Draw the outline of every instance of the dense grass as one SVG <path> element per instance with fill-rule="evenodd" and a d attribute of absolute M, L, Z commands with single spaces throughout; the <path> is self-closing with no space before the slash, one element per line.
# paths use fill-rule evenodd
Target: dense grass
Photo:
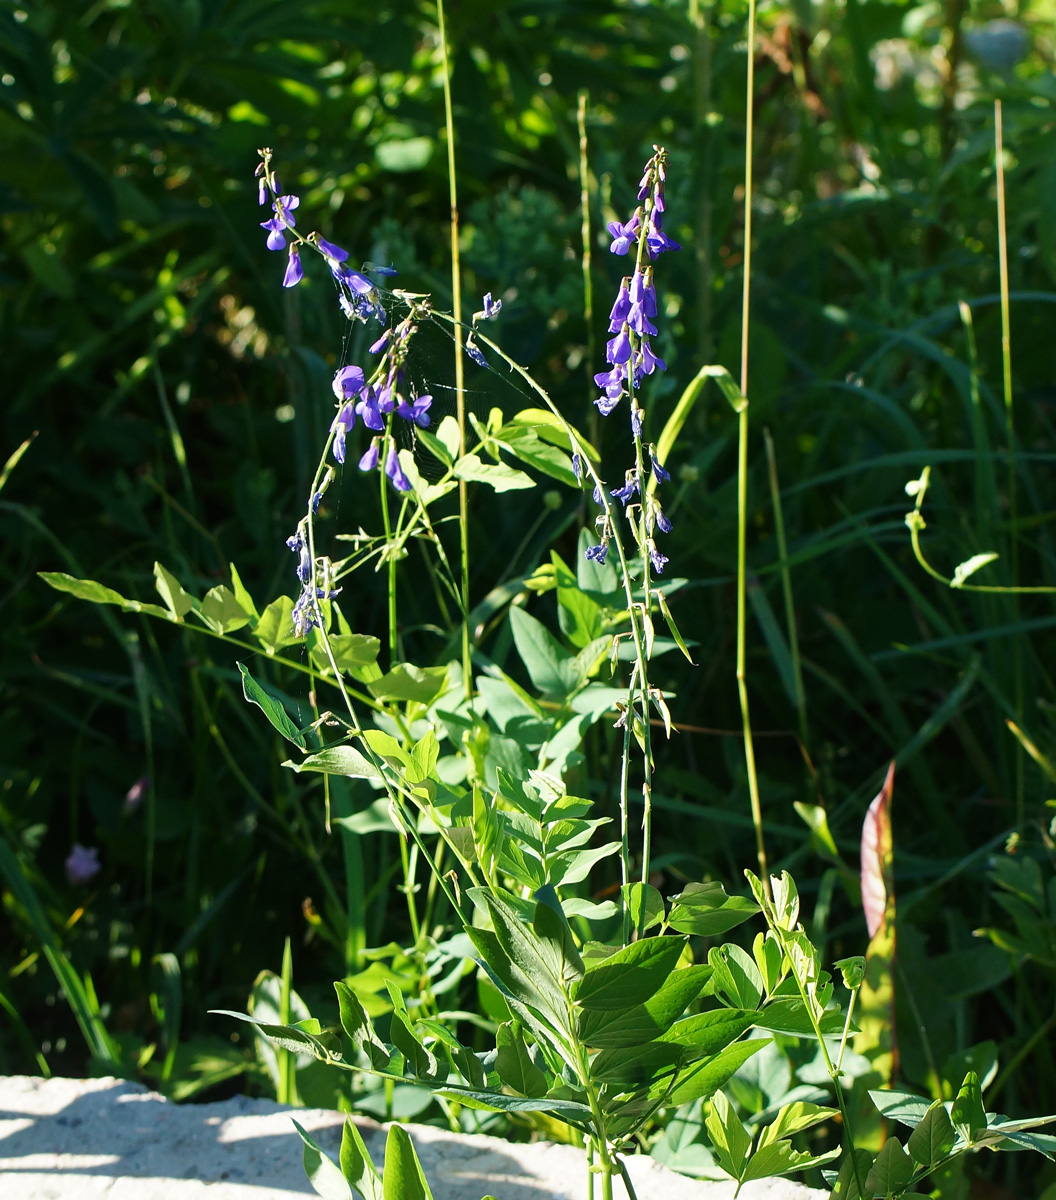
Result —
<path fill-rule="evenodd" d="M 437 38 L 431 6 L 157 2 L 130 6 L 45 3 L 0 11 L 4 346 L 8 346 L 2 457 L 36 435 L 2 487 L 2 833 L 29 886 L 4 889 L 10 921 L 0 943 L 0 1070 L 80 1074 L 96 1066 L 41 950 L 43 935 L 92 985 L 119 1070 L 144 1070 L 183 1096 L 199 1086 L 271 1088 L 270 1078 L 205 1010 L 242 1007 L 260 970 L 277 970 L 291 938 L 296 987 L 312 1008 L 328 1004 L 330 979 L 367 966 L 364 949 L 408 940 L 396 838 L 379 831 L 349 842 L 325 833 L 320 789 L 283 769 L 273 738 L 243 701 L 233 650 L 198 635 L 56 597 L 35 572 L 62 569 L 150 601 L 155 558 L 200 594 L 236 567 L 259 605 L 292 587 L 285 545 L 331 416 L 329 380 L 346 332 L 326 286 L 280 290 L 281 259 L 264 251 L 252 174 L 258 144 L 274 145 L 285 182 L 357 258 L 398 265 L 400 285 L 448 303 L 447 190 Z M 1056 1109 L 1050 1030 L 1056 966 L 1047 754 L 1055 747 L 1051 598 L 954 592 L 926 576 L 910 552 L 904 484 L 932 464 L 923 547 L 943 574 L 981 550 L 1002 556 L 972 580 L 1053 586 L 1053 276 L 1056 271 L 1056 130 L 1052 108 L 1052 3 L 1018 11 L 1030 42 L 1017 66 L 999 70 L 983 37 L 995 10 L 856 2 L 764 10 L 756 68 L 754 297 L 751 362 L 749 676 L 770 864 L 796 870 L 817 937 L 837 956 L 867 944 L 854 879 L 862 817 L 892 756 L 899 761 L 894 803 L 901 1079 L 928 1090 L 951 1055 L 990 1040 L 998 1045 L 997 1105 L 1012 1112 Z M 640 165 L 655 140 L 669 147 L 668 226 L 687 249 L 666 263 L 665 376 L 648 394 L 652 437 L 701 364 L 737 365 L 743 252 L 744 11 L 737 5 L 595 3 L 463 3 L 450 16 L 466 295 L 505 297 L 499 339 L 614 462 L 623 460 L 625 431 L 595 420 L 590 386 L 617 273 L 602 244 L 593 248 L 594 324 L 583 321 L 576 102 L 585 89 L 593 229 L 629 210 Z M 755 857 L 733 681 L 736 427 L 717 390 L 697 401 L 669 459 L 677 487 L 669 569 L 687 580 L 674 609 L 698 666 L 666 655 L 653 666 L 682 731 L 663 751 L 652 862 L 661 889 L 711 877 L 736 885 Z M 572 492 L 544 505 L 538 491 L 471 508 L 472 599 L 531 574 L 552 548 L 571 562 L 584 510 Z M 402 649 L 411 662 L 442 661 L 448 630 L 423 560 L 411 557 L 401 589 Z M 1002 384 L 993 98 L 1004 101 L 1011 301 L 1012 445 Z M 411 369 L 444 407 L 453 382 L 450 341 L 428 329 Z M 615 741 L 594 729 L 583 779 L 605 812 L 614 806 Z M 330 498 L 333 529 L 377 528 L 376 501 L 347 478 Z M 470 409 L 522 406 L 515 384 L 500 370 L 471 377 Z M 99 847 L 103 870 L 87 888 L 68 885 L 62 865 L 74 842 Z M 382 633 L 386 592 L 360 584 L 351 613 L 357 631 Z M 832 840 L 808 831 L 794 803 L 825 808 Z M 496 662 L 512 661 L 507 628 L 498 622 L 482 648 Z M 1040 907 L 1009 901 L 1011 883 L 1030 894 L 1036 859 Z M 301 1095 L 333 1102 L 326 1083 L 304 1079 Z M 787 582 L 798 636 L 799 674 L 785 613 Z M 270 682 L 300 698 L 301 680 L 277 671 Z M 779 553 L 774 495 L 779 492 L 788 556 Z M 1011 719 L 1038 753 L 1040 767 L 1007 729 Z M 556 628 L 546 596 L 529 607 Z"/>

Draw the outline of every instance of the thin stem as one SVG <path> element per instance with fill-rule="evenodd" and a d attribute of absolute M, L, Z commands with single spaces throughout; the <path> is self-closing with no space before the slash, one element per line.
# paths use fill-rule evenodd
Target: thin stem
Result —
<path fill-rule="evenodd" d="M 462 326 L 462 311 L 457 183 L 453 108 L 450 82 L 451 74 L 443 0 L 436 0 L 437 16 L 442 55 L 442 70 L 445 116 L 450 213 L 452 312 L 457 330 Z M 458 485 L 460 542 L 460 579 L 463 616 L 462 627 L 462 663 L 466 698 L 472 697 L 472 664 L 469 623 L 469 577 L 468 498 L 466 481 L 460 479 Z M 466 454 L 466 425 L 463 345 L 460 333 L 455 339 L 455 382 L 460 458 Z"/>
<path fill-rule="evenodd" d="M 387 559 L 387 593 L 390 669 L 396 664 L 398 655 L 396 585 L 397 580 L 395 548 L 393 544 L 388 499 L 388 481 L 384 472 L 377 472 L 380 483 L 380 499 Z M 389 452 L 386 445 L 385 453 Z"/>
<path fill-rule="evenodd" d="M 790 569 L 788 563 L 787 544 L 774 444 L 769 429 L 764 427 L 764 437 L 779 559 L 789 645 L 801 739 L 804 746 L 808 744 L 805 697 Z"/>
<path fill-rule="evenodd" d="M 748 365 L 751 270 L 754 97 L 754 69 L 756 14 L 756 0 L 749 0 L 747 61 L 745 160 L 744 187 L 744 259 L 740 372 L 740 389 L 745 402 L 738 415 L 738 474 L 737 491 L 738 513 L 736 667 L 737 686 L 742 718 L 746 770 L 759 869 L 764 888 L 769 889 L 769 873 L 762 826 L 761 806 L 748 699 L 745 658 L 747 597 L 746 574 L 747 511 Z"/>
<path fill-rule="evenodd" d="M 590 213 L 590 185 L 586 120 L 588 94 L 586 90 L 578 92 L 577 107 L 577 119 L 579 159 L 578 165 L 580 189 L 581 225 L 581 268 L 583 281 L 584 315 L 587 348 L 585 359 L 586 383 L 588 392 L 593 384 L 593 365 L 595 357 L 595 339 L 593 323 L 593 292 L 591 268 L 592 258 Z M 596 409 L 591 407 L 589 435 L 594 444 L 598 441 L 599 415 Z"/>
<path fill-rule="evenodd" d="M 1019 577 L 1018 516 L 1016 477 L 1016 456 L 1011 362 L 1010 309 L 1006 201 L 1003 150 L 1002 102 L 998 98 L 995 102 L 995 148 L 1001 318 L 1002 379 L 1006 422 L 1008 474 L 1009 542 L 1009 565 L 1012 588 L 1016 589 Z M 1013 675 L 1017 724 L 1022 723 L 1025 685 L 1022 640 L 1014 634 L 1013 647 Z M 1022 824 L 1025 814 L 1025 755 L 1017 746 L 1015 764 L 1015 788 L 1017 823 Z M 1012 591 L 1012 622 L 1017 623 L 1019 615 L 1018 592 Z"/>

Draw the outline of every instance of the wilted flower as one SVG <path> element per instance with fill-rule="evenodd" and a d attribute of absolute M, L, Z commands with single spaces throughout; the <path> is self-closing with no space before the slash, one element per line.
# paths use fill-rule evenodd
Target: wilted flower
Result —
<path fill-rule="evenodd" d="M 661 484 L 670 480 L 670 474 L 662 465 L 659 461 L 656 455 L 655 448 L 650 447 L 650 455 L 652 468 L 657 484 Z"/>
<path fill-rule="evenodd" d="M 66 876 L 71 886 L 83 886 L 90 882 L 99 872 L 101 868 L 99 861 L 99 850 L 94 847 L 87 847 L 75 842 L 64 863 Z"/>
<path fill-rule="evenodd" d="M 665 565 L 669 561 L 667 557 L 660 553 L 652 539 L 649 539 L 647 544 L 649 556 L 653 567 L 657 574 L 661 574 Z"/>
<path fill-rule="evenodd" d="M 492 301 L 492 293 L 488 292 L 483 298 L 483 306 L 482 315 L 484 319 L 494 319 L 500 313 L 502 306 L 502 300 Z"/>
<path fill-rule="evenodd" d="M 585 551 L 585 558 L 589 561 L 594 561 L 600 565 L 604 565 L 606 558 L 608 547 L 607 541 L 590 547 Z"/>

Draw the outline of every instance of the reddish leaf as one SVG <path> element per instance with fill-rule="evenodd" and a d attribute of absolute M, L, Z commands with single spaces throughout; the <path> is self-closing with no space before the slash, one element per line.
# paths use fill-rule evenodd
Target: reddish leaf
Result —
<path fill-rule="evenodd" d="M 870 805 L 863 825 L 860 850 L 862 903 L 871 940 L 883 926 L 891 881 L 893 851 L 890 813 L 895 767 L 894 760 L 890 765 L 882 788 Z"/>

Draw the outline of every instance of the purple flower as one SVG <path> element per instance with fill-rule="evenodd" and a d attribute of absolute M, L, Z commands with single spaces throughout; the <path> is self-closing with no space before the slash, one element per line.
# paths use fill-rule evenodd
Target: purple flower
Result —
<path fill-rule="evenodd" d="M 292 195 L 277 195 L 272 207 L 277 217 L 286 228 L 295 228 L 296 222 L 291 212 L 298 207 L 300 202 L 298 196 Z"/>
<path fill-rule="evenodd" d="M 302 545 L 300 552 L 300 557 L 296 572 L 298 580 L 303 584 L 307 582 L 312 573 L 312 561 L 309 549 L 307 545 Z"/>
<path fill-rule="evenodd" d="M 344 464 L 346 452 L 346 434 L 354 427 L 356 415 L 354 405 L 350 402 L 346 402 L 339 411 L 332 425 L 334 436 L 332 446 L 333 457 L 340 464 Z"/>
<path fill-rule="evenodd" d="M 268 249 L 274 251 L 280 251 L 286 248 L 285 234 L 281 231 L 286 227 L 278 217 L 273 217 L 267 221 L 259 223 L 261 227 L 269 231 L 266 244 Z"/>
<path fill-rule="evenodd" d="M 633 496 L 638 490 L 638 481 L 634 472 L 628 472 L 627 478 L 623 487 L 612 490 L 610 494 L 624 505 L 628 504 Z"/>
<path fill-rule="evenodd" d="M 606 361 L 612 364 L 624 364 L 631 358 L 632 348 L 628 328 L 625 324 L 616 337 L 609 340 L 606 347 Z"/>
<path fill-rule="evenodd" d="M 620 395 L 613 396 L 605 395 L 597 398 L 594 402 L 600 413 L 604 416 L 610 415 L 621 399 Z"/>
<path fill-rule="evenodd" d="M 298 532 L 286 539 L 286 545 L 293 553 L 299 553 L 304 543 L 300 533 Z"/>
<path fill-rule="evenodd" d="M 373 387 L 368 386 L 356 406 L 356 412 L 362 419 L 365 425 L 372 430 L 379 431 L 384 430 L 384 422 Z"/>
<path fill-rule="evenodd" d="M 647 340 L 642 340 L 640 353 L 641 357 L 640 368 L 642 374 L 648 375 L 653 373 L 655 369 L 666 370 L 666 363 L 652 352 L 650 344 Z"/>
<path fill-rule="evenodd" d="M 339 282 L 345 284 L 352 291 L 360 296 L 368 297 L 375 292 L 374 284 L 365 276 L 351 268 L 339 265 L 339 262 L 330 261 L 332 273 Z"/>
<path fill-rule="evenodd" d="M 412 485 L 400 466 L 397 452 L 394 445 L 390 445 L 385 464 L 385 473 L 393 483 L 397 490 L 405 492 L 412 490 Z"/>
<path fill-rule="evenodd" d="M 332 382 L 332 389 L 336 397 L 340 400 L 347 400 L 361 391 L 365 383 L 364 373 L 360 367 L 350 364 L 340 369 L 335 375 Z"/>
<path fill-rule="evenodd" d="M 651 322 L 645 312 L 644 306 L 635 302 L 631 307 L 627 323 L 639 336 L 650 335 L 656 335 L 658 331 L 657 327 Z"/>
<path fill-rule="evenodd" d="M 402 397 L 395 413 L 405 420 L 412 422 L 422 428 L 427 428 L 431 422 L 427 411 L 431 405 L 432 401 L 431 395 L 424 395 L 416 398 L 410 406 Z"/>
<path fill-rule="evenodd" d="M 668 563 L 669 559 L 658 551 L 651 538 L 648 542 L 649 555 L 653 568 L 657 574 L 662 574 L 664 566 Z"/>
<path fill-rule="evenodd" d="M 618 399 L 623 390 L 624 371 L 620 365 L 616 364 L 608 371 L 595 374 L 594 379 L 595 384 L 603 389 L 610 398 Z"/>
<path fill-rule="evenodd" d="M 258 203 L 262 206 L 267 202 L 268 188 L 267 182 L 265 177 L 261 175 L 258 180 Z"/>
<path fill-rule="evenodd" d="M 313 515 L 317 514 L 323 497 L 323 491 L 321 490 L 314 493 L 311 502 L 311 507 Z"/>
<path fill-rule="evenodd" d="M 643 426 L 642 423 L 642 411 L 638 405 L 632 401 L 631 414 L 632 435 L 637 438 L 641 438 Z"/>
<path fill-rule="evenodd" d="M 597 545 L 588 547 L 585 553 L 585 558 L 589 561 L 594 561 L 600 565 L 604 565 L 606 558 L 608 546 L 608 542 L 603 542 Z"/>
<path fill-rule="evenodd" d="M 618 333 L 629 315 L 631 307 L 631 299 L 628 289 L 628 280 L 624 278 L 610 314 L 609 333 Z"/>
<path fill-rule="evenodd" d="M 467 339 L 465 347 L 467 353 L 472 360 L 478 365 L 487 368 L 489 365 L 486 358 L 471 337 Z"/>
<path fill-rule="evenodd" d="M 389 414 L 395 410 L 399 397 L 394 395 L 394 383 L 390 377 L 383 386 L 378 395 L 378 401 L 377 406 L 381 414 Z"/>
<path fill-rule="evenodd" d="M 600 506 L 604 506 L 604 498 L 600 484 L 595 484 L 592 496 L 594 503 Z"/>
<path fill-rule="evenodd" d="M 317 235 L 314 240 L 317 247 L 330 262 L 332 267 L 336 264 L 343 263 L 348 256 L 348 252 L 336 245 Z"/>
<path fill-rule="evenodd" d="M 371 441 L 370 445 L 359 461 L 359 469 L 362 471 L 370 471 L 377 468 L 380 456 L 379 438 L 375 437 Z"/>
<path fill-rule="evenodd" d="M 656 317 L 658 312 L 655 286 L 652 281 L 652 269 L 648 268 L 647 277 L 637 270 L 631 280 L 629 293 L 632 303 L 643 306 L 646 316 L 651 317 Z"/>
<path fill-rule="evenodd" d="M 381 351 L 387 344 L 391 336 L 391 329 L 386 329 L 383 333 L 369 348 L 369 353 L 375 354 Z"/>
<path fill-rule="evenodd" d="M 83 886 L 90 882 L 99 872 L 101 868 L 99 861 L 99 850 L 94 847 L 86 847 L 78 843 L 74 843 L 70 853 L 64 863 L 67 880 L 71 886 Z"/>
<path fill-rule="evenodd" d="M 646 233 L 647 248 L 650 256 L 654 258 L 664 251 L 676 251 L 681 249 L 680 245 L 664 233 L 661 226 L 661 213 L 655 210 L 650 213 L 649 223 Z"/>
<path fill-rule="evenodd" d="M 661 464 L 655 455 L 655 453 L 651 453 L 651 463 L 655 479 L 658 485 L 670 480 L 670 474 Z"/>
<path fill-rule="evenodd" d="M 622 224 L 616 221 L 608 223 L 607 228 L 613 239 L 610 249 L 611 253 L 622 256 L 627 254 L 632 243 L 637 241 L 637 231 L 639 227 L 639 219 L 636 212 L 629 222 Z"/>
<path fill-rule="evenodd" d="M 654 504 L 654 514 L 657 527 L 665 534 L 670 533 L 672 528 L 672 524 L 670 520 L 658 504 Z"/>
<path fill-rule="evenodd" d="M 483 315 L 484 319 L 494 319 L 500 313 L 502 306 L 502 299 L 493 302 L 491 293 L 487 293 L 483 298 Z"/>
<path fill-rule="evenodd" d="M 287 268 L 283 280 L 283 286 L 289 288 L 298 284 L 303 277 L 304 271 L 300 260 L 298 248 L 296 243 L 291 243 Z"/>
<path fill-rule="evenodd" d="M 578 453 L 574 452 L 571 459 L 573 471 L 578 482 L 582 482 L 583 476 L 582 462 Z"/>

